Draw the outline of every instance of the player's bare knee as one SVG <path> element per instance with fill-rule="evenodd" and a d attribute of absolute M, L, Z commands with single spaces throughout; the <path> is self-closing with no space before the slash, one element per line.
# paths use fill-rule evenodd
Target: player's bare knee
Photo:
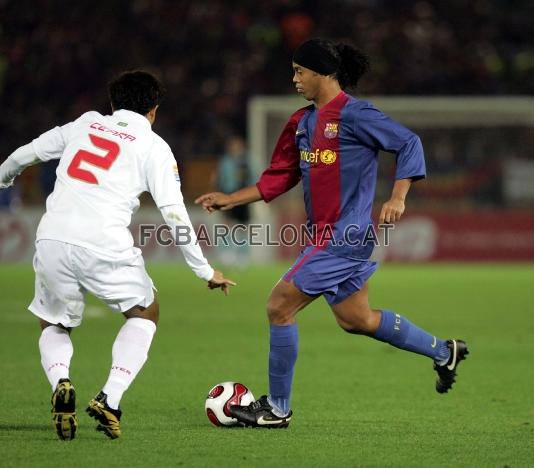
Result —
<path fill-rule="evenodd" d="M 54 324 L 46 321 L 42 319 L 39 319 L 41 330 L 43 330 L 48 327 L 53 326 L 55 326 L 66 330 L 70 335 L 72 328 L 64 327 L 63 325 L 59 324 Z"/>
<path fill-rule="evenodd" d="M 54 326 L 54 324 L 52 324 L 42 319 L 39 319 L 39 322 L 41 330 L 43 330 L 48 327 L 50 326 Z"/>
<path fill-rule="evenodd" d="M 156 299 L 155 299 L 151 306 L 149 307 L 150 311 L 150 316 L 149 320 L 153 321 L 157 326 L 159 319 L 159 304 Z"/>
<path fill-rule="evenodd" d="M 284 306 L 284 301 L 276 299 L 269 299 L 267 306 L 267 315 L 270 323 L 276 325 L 285 325 L 291 323 L 293 319 L 293 314 L 291 310 Z"/>
<path fill-rule="evenodd" d="M 145 308 L 140 306 L 136 306 L 129 310 L 123 314 L 126 319 L 133 318 L 142 318 L 153 321 L 157 325 L 159 318 L 159 304 L 155 298 L 153 302 L 150 306 Z"/>

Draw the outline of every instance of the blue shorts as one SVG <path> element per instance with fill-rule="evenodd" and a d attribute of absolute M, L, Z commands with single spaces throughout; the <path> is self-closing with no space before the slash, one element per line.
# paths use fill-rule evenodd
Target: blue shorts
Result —
<path fill-rule="evenodd" d="M 311 296 L 323 295 L 330 305 L 334 305 L 343 301 L 355 292 L 359 291 L 378 267 L 378 262 L 366 260 L 358 260 L 335 256 L 318 247 L 310 246 L 304 249 L 283 278 L 287 282 L 293 281 L 296 287 L 302 292 Z"/>

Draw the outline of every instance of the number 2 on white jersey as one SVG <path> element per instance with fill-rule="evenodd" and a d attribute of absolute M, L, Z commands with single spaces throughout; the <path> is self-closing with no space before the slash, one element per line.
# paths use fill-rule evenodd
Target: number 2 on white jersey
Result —
<path fill-rule="evenodd" d="M 107 151 L 103 157 L 85 150 L 79 150 L 74 156 L 67 170 L 67 174 L 71 177 L 91 184 L 99 184 L 98 180 L 94 174 L 88 170 L 79 168 L 82 161 L 105 170 L 109 170 L 119 154 L 120 148 L 116 142 L 90 134 L 88 135 L 93 145 L 98 148 Z"/>

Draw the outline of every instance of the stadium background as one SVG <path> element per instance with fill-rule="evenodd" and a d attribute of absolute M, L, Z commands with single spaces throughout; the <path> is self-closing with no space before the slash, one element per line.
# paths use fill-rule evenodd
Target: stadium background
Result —
<path fill-rule="evenodd" d="M 532 340 L 534 235 L 534 36 L 532 32 L 533 2 L 525 0 L 423 1 L 387 0 L 306 1 L 278 0 L 249 2 L 138 0 L 86 1 L 0 0 L 0 160 L 45 130 L 72 120 L 90 108 L 109 113 L 105 84 L 120 70 L 145 66 L 159 75 L 169 89 L 154 129 L 171 145 L 177 158 L 187 201 L 212 187 L 210 179 L 229 134 L 243 134 L 253 149 L 251 108 L 258 99 L 280 99 L 278 109 L 305 104 L 294 97 L 290 66 L 292 50 L 305 38 L 319 36 L 351 40 L 371 55 L 372 71 L 362 82 L 358 94 L 384 104 L 384 111 L 400 99 L 405 103 L 392 113 L 423 136 L 430 179 L 416 185 L 409 195 L 404 233 L 388 253 L 373 280 L 372 293 L 378 306 L 392 307 L 428 329 L 468 339 L 473 353 L 460 371 L 461 382 L 445 399 L 433 393 L 431 369 L 422 360 L 375 342 L 339 333 L 321 301 L 317 301 L 300 317 L 301 347 L 295 382 L 295 420 L 289 431 L 216 431 L 202 413 L 204 393 L 219 380 L 240 379 L 259 396 L 266 387 L 265 360 L 268 339 L 262 307 L 270 289 L 296 252 L 265 247 L 254 265 L 223 266 L 226 273 L 240 284 L 226 300 L 208 293 L 184 265 L 177 249 L 146 248 L 149 271 L 158 286 L 162 317 L 148 363 L 124 399 L 124 439 L 108 445 L 81 414 L 79 438 L 70 445 L 57 444 L 49 423 L 49 387 L 41 371 L 37 350 L 38 326 L 25 309 L 33 294 L 31 259 L 36 223 L 54 183 L 54 162 L 28 168 L 10 191 L 0 191 L 0 273 L 0 466 L 56 466 L 59 460 L 74 460 L 80 466 L 106 465 L 111 460 L 118 466 L 383 466 L 533 466 Z M 83 325 L 73 336 L 76 351 L 71 371 L 82 403 L 93 396 L 109 365 L 109 353 L 121 320 L 90 298 Z M 254 213 L 260 221 L 278 223 L 303 218 L 298 189 L 266 210 Z M 376 203 L 388 196 L 393 160 L 383 155 Z M 288 111 L 272 112 L 261 151 L 267 152 Z M 160 216 L 149 197 L 142 199 L 142 220 L 160 223 Z M 217 221 L 190 207 L 195 223 Z M 207 250 L 207 255 L 219 267 L 220 252 Z M 283 262 L 264 266 L 265 257 Z M 252 169 L 261 170 L 261 157 Z"/>

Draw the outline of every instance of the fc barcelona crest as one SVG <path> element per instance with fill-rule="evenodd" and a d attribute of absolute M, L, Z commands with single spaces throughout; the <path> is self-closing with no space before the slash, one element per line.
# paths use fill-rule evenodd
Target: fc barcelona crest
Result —
<path fill-rule="evenodd" d="M 337 137 L 338 131 L 338 125 L 337 121 L 336 123 L 330 122 L 332 123 L 326 123 L 326 126 L 324 132 L 324 136 L 329 139 L 332 139 Z"/>

